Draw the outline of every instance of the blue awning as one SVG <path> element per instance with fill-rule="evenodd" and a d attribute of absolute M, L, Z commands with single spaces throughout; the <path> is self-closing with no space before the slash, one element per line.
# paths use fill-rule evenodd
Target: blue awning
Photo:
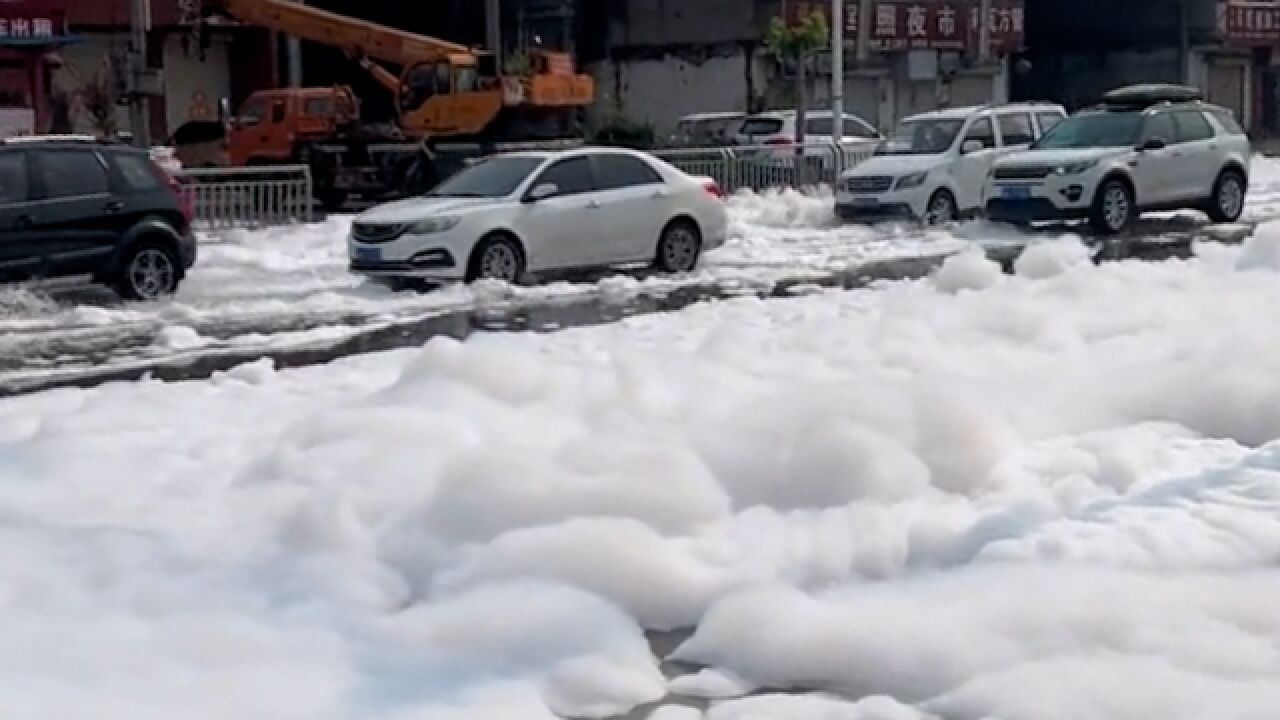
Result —
<path fill-rule="evenodd" d="M 30 48 L 44 47 L 55 48 L 82 42 L 83 38 L 79 35 L 70 34 L 38 37 L 26 36 L 22 37 L 8 36 L 0 36 L 0 48 L 7 47 Z"/>

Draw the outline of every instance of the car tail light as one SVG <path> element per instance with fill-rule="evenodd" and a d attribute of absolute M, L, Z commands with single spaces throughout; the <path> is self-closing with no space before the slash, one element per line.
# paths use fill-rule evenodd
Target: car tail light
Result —
<path fill-rule="evenodd" d="M 786 137 L 772 137 L 765 141 L 765 145 L 793 145 L 793 139 Z"/>
<path fill-rule="evenodd" d="M 704 190 L 709 194 L 718 199 L 723 199 L 725 196 L 722 190 L 716 181 L 712 180 L 706 180 L 703 185 Z"/>
<path fill-rule="evenodd" d="M 195 199 L 194 194 L 185 184 L 183 180 L 170 172 L 153 158 L 151 164 L 153 172 L 159 180 L 167 186 L 177 201 L 184 218 L 188 224 L 192 223 L 195 217 Z"/>

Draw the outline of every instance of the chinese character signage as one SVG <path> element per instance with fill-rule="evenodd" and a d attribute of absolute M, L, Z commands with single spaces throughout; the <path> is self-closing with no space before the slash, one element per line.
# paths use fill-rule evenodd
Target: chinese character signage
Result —
<path fill-rule="evenodd" d="M 872 49 L 879 52 L 891 52 L 919 49 L 960 50 L 977 46 L 981 33 L 981 8 L 979 0 L 876 0 L 872 5 L 869 34 Z M 994 52 L 1011 52 L 1021 49 L 1025 33 L 1025 15 L 1024 0 L 992 0 L 988 19 L 991 47 Z M 788 0 L 788 22 L 796 22 L 814 12 L 828 16 L 829 0 Z M 858 2 L 847 2 L 845 6 L 845 35 L 851 43 L 857 38 L 859 7 Z"/>
<path fill-rule="evenodd" d="M 53 42 L 58 38 L 66 35 L 67 16 L 65 3 L 61 0 L 2 0 L 0 4 L 0 45 L 28 44 L 37 45 L 47 42 Z"/>
<path fill-rule="evenodd" d="M 1272 2 L 1239 2 L 1232 0 L 1228 2 L 1220 2 L 1218 6 L 1218 21 L 1219 31 L 1229 40 L 1244 43 L 1254 43 L 1273 44 L 1280 41 L 1280 3 Z"/>

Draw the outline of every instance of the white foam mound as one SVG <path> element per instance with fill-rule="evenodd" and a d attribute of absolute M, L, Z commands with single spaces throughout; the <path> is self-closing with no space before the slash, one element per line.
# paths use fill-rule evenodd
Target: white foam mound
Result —
<path fill-rule="evenodd" d="M 491 334 L 291 371 L 256 363 L 202 382 L 117 384 L 0 400 L 0 718 L 67 717 L 91 708 L 103 717 L 468 719 L 651 716 L 659 720 L 813 718 L 840 720 L 1271 720 L 1280 701 L 1280 442 L 1280 325 L 1266 321 L 1280 304 L 1277 266 L 1247 260 L 1261 245 L 1182 262 L 1092 264 L 1067 240 L 1039 250 L 1012 276 L 999 276 L 979 255 L 960 256 L 932 279 L 780 300 L 739 299 L 558 334 Z M 670 664 L 653 655 L 645 631 L 660 648 L 680 646 Z"/>

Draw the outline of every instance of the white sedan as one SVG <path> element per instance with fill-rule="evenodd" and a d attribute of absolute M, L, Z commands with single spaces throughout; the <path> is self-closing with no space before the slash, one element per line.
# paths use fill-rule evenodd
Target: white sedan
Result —
<path fill-rule="evenodd" d="M 436 281 L 495 279 L 516 283 L 528 273 L 575 268 L 645 264 L 666 272 L 693 271 L 701 254 L 724 244 L 728 233 L 727 213 L 720 189 L 710 178 L 693 177 L 651 155 L 629 150 L 606 148 L 583 148 L 557 152 L 528 152 L 491 156 L 455 174 L 427 195 L 377 206 L 356 217 L 349 240 L 350 268 L 355 273 L 388 280 L 421 279 Z"/>

